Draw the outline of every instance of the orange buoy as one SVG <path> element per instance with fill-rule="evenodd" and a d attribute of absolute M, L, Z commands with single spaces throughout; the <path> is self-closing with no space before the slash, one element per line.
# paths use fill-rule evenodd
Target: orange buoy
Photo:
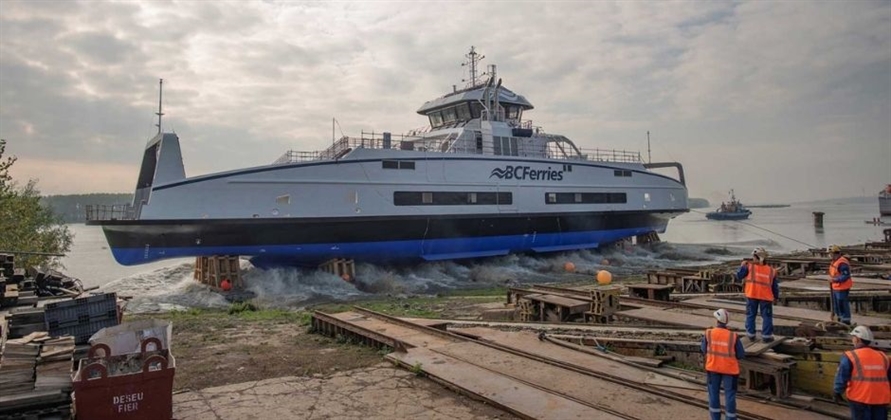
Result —
<path fill-rule="evenodd" d="M 344 281 L 352 283 L 352 279 L 350 275 L 346 273 L 345 273 L 341 275 L 341 277 Z"/>
<path fill-rule="evenodd" d="M 600 270 L 597 274 L 596 279 L 599 285 L 607 285 L 611 283 L 612 277 L 611 273 L 605 270 Z"/>
<path fill-rule="evenodd" d="M 609 266 L 610 265 L 610 261 L 609 260 L 604 258 L 601 262 L 601 265 Z"/>
<path fill-rule="evenodd" d="M 571 273 L 576 271 L 575 270 L 576 268 L 574 263 L 567 261 L 564 265 L 564 270 Z"/>

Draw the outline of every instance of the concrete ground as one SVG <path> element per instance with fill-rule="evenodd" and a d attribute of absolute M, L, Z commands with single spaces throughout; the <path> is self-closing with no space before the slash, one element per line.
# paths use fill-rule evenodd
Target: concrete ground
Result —
<path fill-rule="evenodd" d="M 372 367 L 352 370 L 325 376 L 317 375 L 306 377 L 291 376 L 216 387 L 174 395 L 174 418 L 178 420 L 232 420 L 271 419 L 277 420 L 294 419 L 360 419 L 364 420 L 421 419 L 514 419 L 514 417 L 500 410 L 458 395 L 427 379 L 418 377 L 412 373 L 384 363 Z"/>

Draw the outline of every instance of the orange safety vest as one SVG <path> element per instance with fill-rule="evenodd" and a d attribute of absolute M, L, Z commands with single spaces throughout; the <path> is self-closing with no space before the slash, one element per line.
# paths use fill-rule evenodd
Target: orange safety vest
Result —
<path fill-rule="evenodd" d="M 867 347 L 863 347 L 850 351 L 845 351 L 845 355 L 852 363 L 852 375 L 847 387 L 846 395 L 849 400 L 863 404 L 876 405 L 884 405 L 891 404 L 891 384 L 888 380 L 887 374 L 889 367 L 889 359 L 883 352 Z"/>
<path fill-rule="evenodd" d="M 772 283 L 776 273 L 775 269 L 767 265 L 761 265 L 748 263 L 748 274 L 745 280 L 745 285 L 744 289 L 746 298 L 755 299 L 772 302 L 774 299 L 772 288 Z"/>
<path fill-rule="evenodd" d="M 737 334 L 726 329 L 722 328 L 711 328 L 705 331 L 707 344 L 706 349 L 706 371 L 711 372 L 732 375 L 739 375 L 740 371 L 739 367 L 739 363 L 736 357 L 736 343 L 738 339 Z"/>
<path fill-rule="evenodd" d="M 850 271 L 850 262 L 843 256 L 832 262 L 830 266 L 828 271 L 829 275 L 832 279 L 840 275 L 838 268 L 842 263 L 847 264 Z M 841 283 L 833 281 L 831 282 L 831 286 L 832 290 L 844 291 L 845 290 L 850 290 L 853 285 L 853 281 L 851 277 L 849 279 Z"/>

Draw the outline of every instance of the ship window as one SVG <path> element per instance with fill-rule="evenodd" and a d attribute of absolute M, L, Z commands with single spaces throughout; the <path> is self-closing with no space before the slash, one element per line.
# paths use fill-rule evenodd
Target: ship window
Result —
<path fill-rule="evenodd" d="M 507 108 L 507 118 L 513 120 L 518 120 L 519 118 L 519 110 L 520 108 L 516 106 L 510 106 L 508 107 Z"/>
<path fill-rule="evenodd" d="M 290 204 L 290 195 L 281 195 L 283 196 L 278 196 L 275 201 L 279 204 Z"/>
<path fill-rule="evenodd" d="M 482 134 L 481 132 L 477 132 L 475 133 L 476 145 L 476 151 L 481 154 L 483 150 L 483 139 Z"/>
<path fill-rule="evenodd" d="M 650 193 L 644 193 L 644 201 L 646 202 L 650 202 L 651 200 L 651 198 Z"/>
<path fill-rule="evenodd" d="M 620 204 L 628 202 L 626 193 L 546 193 L 544 201 L 548 204 Z"/>
<path fill-rule="evenodd" d="M 430 119 L 430 123 L 432 127 L 437 127 L 442 125 L 443 124 L 443 120 L 442 115 L 438 110 L 437 112 L 433 112 L 429 114 Z"/>
<path fill-rule="evenodd" d="M 614 176 L 619 177 L 631 177 L 632 175 L 632 171 L 630 170 L 615 170 L 614 172 Z"/>
<path fill-rule="evenodd" d="M 519 155 L 518 144 L 518 139 L 514 137 L 511 137 L 510 139 L 511 155 L 513 156 L 517 156 Z"/>
<path fill-rule="evenodd" d="M 470 105 L 470 109 L 472 118 L 479 118 L 481 117 L 482 109 L 483 109 L 482 105 L 478 102 L 471 102 Z"/>
<path fill-rule="evenodd" d="M 471 119 L 470 113 L 470 109 L 467 103 L 463 104 L 459 104 L 456 108 L 457 116 L 458 121 L 466 121 Z"/>
<path fill-rule="evenodd" d="M 495 204 L 507 205 L 512 204 L 512 193 L 506 192 L 403 192 L 399 191 L 394 193 L 394 205 L 401 206 L 432 205 L 442 206 L 463 205 L 497 205 Z"/>
<path fill-rule="evenodd" d="M 501 137 L 493 137 L 493 154 L 496 155 L 500 155 L 502 154 L 502 150 Z"/>
<path fill-rule="evenodd" d="M 383 160 L 382 163 L 382 169 L 404 169 L 415 170 L 415 161 L 405 161 L 387 160 Z"/>
<path fill-rule="evenodd" d="M 442 111 L 443 119 L 443 123 L 446 124 L 456 121 L 457 117 L 456 111 L 454 107 L 451 107 L 447 108 Z"/>

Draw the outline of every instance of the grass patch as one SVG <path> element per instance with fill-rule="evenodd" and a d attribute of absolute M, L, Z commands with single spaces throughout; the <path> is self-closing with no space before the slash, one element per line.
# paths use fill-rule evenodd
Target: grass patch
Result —
<path fill-rule="evenodd" d="M 452 290 L 441 295 L 447 297 L 491 296 L 505 297 L 508 289 L 504 287 L 496 286 L 498 287 L 484 288 L 460 289 Z"/>

